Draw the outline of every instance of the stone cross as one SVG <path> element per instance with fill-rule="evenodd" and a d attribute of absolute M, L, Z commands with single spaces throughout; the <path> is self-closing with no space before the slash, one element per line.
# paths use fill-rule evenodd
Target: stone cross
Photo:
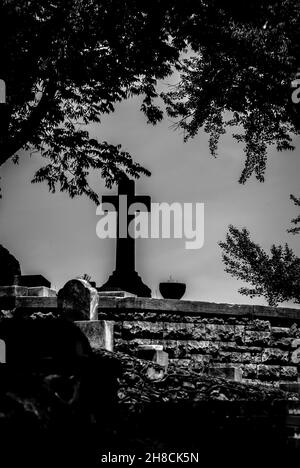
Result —
<path fill-rule="evenodd" d="M 118 185 L 118 195 L 114 196 L 102 196 L 102 203 L 109 203 L 113 205 L 117 213 L 117 232 L 116 255 L 116 266 L 115 270 L 107 282 L 99 290 L 103 291 L 106 290 L 121 289 L 139 296 L 150 297 L 151 293 L 150 289 L 142 283 L 142 281 L 135 270 L 135 239 L 128 234 L 128 228 L 131 221 L 135 218 L 135 214 L 128 214 L 128 208 L 134 204 L 135 211 L 142 211 L 145 207 L 148 212 L 151 208 L 151 198 L 148 196 L 139 196 L 135 195 L 135 182 L 125 175 L 120 181 Z"/>

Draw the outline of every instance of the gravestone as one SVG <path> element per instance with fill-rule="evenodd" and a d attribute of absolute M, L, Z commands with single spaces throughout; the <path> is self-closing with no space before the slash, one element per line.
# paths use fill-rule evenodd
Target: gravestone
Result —
<path fill-rule="evenodd" d="M 62 289 L 59 290 L 57 298 L 58 308 L 61 310 L 64 317 L 75 321 L 97 320 L 98 294 L 96 289 L 92 287 L 88 281 L 79 278 L 77 279 L 73 279 L 67 282 Z"/>
<path fill-rule="evenodd" d="M 16 275 L 21 275 L 20 265 L 18 261 L 7 249 L 0 245 L 0 286 L 8 286 L 14 284 L 14 280 Z"/>

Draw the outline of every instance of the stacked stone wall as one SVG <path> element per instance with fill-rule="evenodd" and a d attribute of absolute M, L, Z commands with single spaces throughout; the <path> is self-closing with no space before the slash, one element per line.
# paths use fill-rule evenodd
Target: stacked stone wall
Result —
<path fill-rule="evenodd" d="M 237 306 L 199 303 L 184 301 L 153 301 L 131 298 L 118 300 L 103 301 L 98 310 L 100 319 L 113 320 L 115 323 L 115 350 L 138 355 L 139 346 L 146 344 L 162 344 L 172 364 L 177 363 L 201 372 L 226 374 L 226 369 L 235 369 L 243 382 L 260 383 L 262 382 L 277 386 L 281 383 L 294 383 L 298 381 L 298 364 L 300 360 L 300 312 L 295 309 L 277 309 L 265 307 Z"/>

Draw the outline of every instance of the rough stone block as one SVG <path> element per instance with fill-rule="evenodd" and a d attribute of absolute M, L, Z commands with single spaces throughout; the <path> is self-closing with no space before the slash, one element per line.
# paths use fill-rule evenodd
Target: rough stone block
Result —
<path fill-rule="evenodd" d="M 38 287 L 28 287 L 27 290 L 27 296 L 40 297 L 56 297 L 58 292 L 53 289 L 44 286 L 40 286 Z"/>
<path fill-rule="evenodd" d="M 139 350 L 146 351 L 151 351 L 155 352 L 159 351 L 163 351 L 163 345 L 157 344 L 144 344 L 139 346 Z"/>
<path fill-rule="evenodd" d="M 297 381 L 298 375 L 298 370 L 296 366 L 282 366 L 280 369 L 280 379 L 285 380 L 292 380 Z"/>
<path fill-rule="evenodd" d="M 180 342 L 180 346 L 184 348 L 186 352 L 187 355 L 201 354 L 216 354 L 218 351 L 218 344 L 211 341 L 198 341 L 192 340 L 185 343 L 184 342 Z"/>
<path fill-rule="evenodd" d="M 123 339 L 143 338 L 154 339 L 163 339 L 163 334 L 164 324 L 161 322 L 157 323 L 140 321 L 124 321 L 123 324 L 122 335 Z"/>
<path fill-rule="evenodd" d="M 14 310 L 13 316 L 25 317 L 30 316 L 32 313 L 40 311 L 47 312 L 53 311 L 57 312 L 57 299 L 55 296 L 51 297 L 33 296 L 2 296 L 0 299 L 0 310 Z"/>
<path fill-rule="evenodd" d="M 198 324 L 195 328 L 195 325 L 191 323 L 180 323 L 172 322 L 170 323 L 164 323 L 163 330 L 163 338 L 165 339 L 172 340 L 170 339 L 180 340 L 187 339 L 185 340 L 194 339 L 198 339 L 196 338 L 195 337 L 195 329 L 198 328 Z M 205 330 L 204 326 L 203 329 Z"/>
<path fill-rule="evenodd" d="M 47 287 L 43 286 L 35 287 L 29 287 L 13 285 L 14 286 L 0 286 L 0 297 L 56 297 L 56 291 Z"/>
<path fill-rule="evenodd" d="M 279 379 L 280 377 L 280 366 L 259 364 L 257 367 L 258 375 L 259 380 L 268 381 L 274 381 Z"/>
<path fill-rule="evenodd" d="M 238 343 L 240 344 L 244 342 L 245 328 L 247 328 L 243 325 L 235 325 L 234 328 L 234 340 Z"/>
<path fill-rule="evenodd" d="M 287 364 L 289 361 L 289 353 L 288 351 L 284 351 L 277 348 L 265 348 L 262 354 L 262 363 L 267 364 Z"/>
<path fill-rule="evenodd" d="M 114 337 L 117 338 L 122 338 L 123 330 L 123 322 L 114 322 Z M 99 320 L 103 320 L 101 319 L 99 318 Z"/>
<path fill-rule="evenodd" d="M 73 279 L 67 282 L 61 290 L 59 290 L 57 298 L 58 302 L 58 306 L 61 310 L 63 315 L 67 318 L 73 320 L 97 320 L 98 318 L 97 309 L 99 300 L 97 290 L 91 286 L 88 282 L 80 278 L 76 279 Z"/>
<path fill-rule="evenodd" d="M 174 340 L 164 340 L 163 345 L 164 345 L 164 349 L 168 354 L 170 359 L 171 358 L 185 358 L 186 354 L 184 351 L 184 349 L 180 348 L 179 343 L 178 341 Z"/>
<path fill-rule="evenodd" d="M 220 342 L 219 344 L 218 342 L 219 349 L 223 351 L 234 351 L 242 353 L 250 353 L 253 355 L 257 355 L 258 359 L 262 352 L 264 348 L 260 347 L 243 345 L 240 345 L 235 342 Z"/>
<path fill-rule="evenodd" d="M 247 364 L 242 367 L 242 377 L 244 382 L 244 379 L 256 379 L 257 377 L 257 365 L 255 364 Z"/>
<path fill-rule="evenodd" d="M 293 339 L 292 344 L 291 342 L 291 346 L 292 348 L 296 348 L 300 347 L 300 340 L 299 338 L 297 339 Z"/>
<path fill-rule="evenodd" d="M 291 357 L 291 362 L 295 364 L 299 364 L 300 362 L 300 347 L 298 348 L 294 351 L 292 352 Z"/>
<path fill-rule="evenodd" d="M 288 327 L 278 327 L 272 326 L 271 330 L 272 336 L 273 339 L 275 340 L 291 336 L 290 328 Z"/>
<path fill-rule="evenodd" d="M 246 326 L 247 331 L 264 331 L 269 332 L 271 329 L 270 321 L 255 319 L 248 323 Z"/>
<path fill-rule="evenodd" d="M 227 366 L 221 367 L 215 367 L 213 366 L 208 369 L 208 375 L 215 376 L 213 377 L 226 378 L 224 379 L 240 382 L 242 381 L 242 371 L 240 368 L 226 365 Z"/>
<path fill-rule="evenodd" d="M 299 322 L 297 319 L 297 323 L 293 323 L 293 324 L 290 328 L 290 335 L 294 337 L 295 338 L 300 338 L 300 333 Z M 299 311 L 299 309 L 297 310 Z M 297 313 L 299 314 L 299 312 Z"/>
<path fill-rule="evenodd" d="M 256 379 L 252 379 L 242 378 L 242 383 L 248 384 L 250 385 L 254 385 L 259 386 L 257 385 L 262 385 L 262 383 L 258 380 Z M 264 385 L 268 385 L 269 386 L 268 384 L 264 383 Z"/>
<path fill-rule="evenodd" d="M 204 341 L 208 339 L 207 329 L 206 328 L 206 324 L 202 323 L 196 323 L 193 328 L 192 333 L 192 335 L 190 339 Z"/>
<path fill-rule="evenodd" d="M 29 288 L 18 286 L 13 285 L 11 286 L 0 286 L 0 297 L 15 297 L 19 296 L 19 297 L 23 296 L 27 296 L 27 289 Z"/>
<path fill-rule="evenodd" d="M 206 355 L 199 354 L 195 354 L 191 357 L 190 361 L 192 364 L 197 363 L 203 364 L 207 364 L 212 360 L 212 356 L 208 354 Z"/>
<path fill-rule="evenodd" d="M 215 324 L 207 324 L 206 327 L 206 334 L 207 332 L 206 338 L 207 340 L 218 341 L 232 341 L 234 338 L 234 325 L 228 325 L 221 324 L 223 325 Z"/>
<path fill-rule="evenodd" d="M 176 366 L 176 367 L 178 366 L 182 367 L 187 368 L 191 366 L 192 362 L 190 359 L 172 359 L 170 360 L 169 361 L 169 365 Z"/>
<path fill-rule="evenodd" d="M 261 347 L 269 346 L 271 339 L 271 333 L 269 332 L 252 331 L 246 330 L 245 333 L 244 342 L 250 346 L 263 346 Z"/>
<path fill-rule="evenodd" d="M 225 362 L 229 363 L 231 362 L 233 363 L 242 362 L 242 354 L 237 352 L 219 351 L 217 355 L 216 360 L 219 362 Z"/>
<path fill-rule="evenodd" d="M 184 315 L 182 318 L 182 315 L 168 315 L 165 317 L 165 321 L 168 322 L 182 322 L 195 324 L 198 323 L 202 323 L 202 318 L 196 316 L 196 317 L 189 315 Z"/>
<path fill-rule="evenodd" d="M 291 337 L 284 337 L 276 339 L 275 340 L 272 336 L 272 340 L 271 343 L 273 347 L 279 348 L 285 350 L 290 350 L 290 349 L 292 345 L 293 338 Z"/>
<path fill-rule="evenodd" d="M 75 322 L 88 339 L 92 348 L 97 349 L 105 349 L 109 351 L 113 351 L 113 322 L 105 321 L 95 321 L 90 320 L 86 321 L 79 321 Z"/>

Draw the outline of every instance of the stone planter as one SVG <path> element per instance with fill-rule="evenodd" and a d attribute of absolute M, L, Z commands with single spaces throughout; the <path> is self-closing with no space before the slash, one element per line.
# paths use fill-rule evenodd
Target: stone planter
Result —
<path fill-rule="evenodd" d="M 159 284 L 159 289 L 162 296 L 166 299 L 181 299 L 185 293 L 186 289 L 186 285 L 185 283 L 173 282 L 163 282 Z"/>

